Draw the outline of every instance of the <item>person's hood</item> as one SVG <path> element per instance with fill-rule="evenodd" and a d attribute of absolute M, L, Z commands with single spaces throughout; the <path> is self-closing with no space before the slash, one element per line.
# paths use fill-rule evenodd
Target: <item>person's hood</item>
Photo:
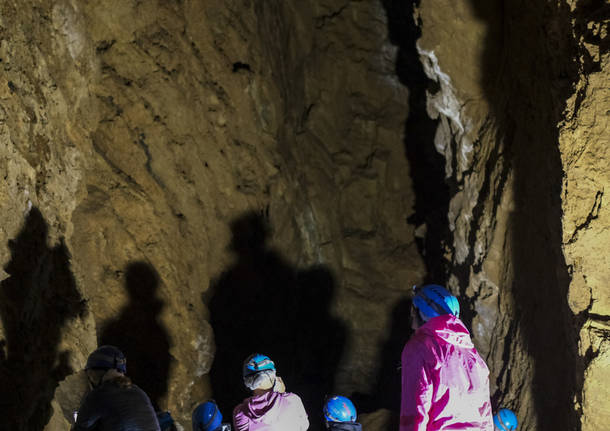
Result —
<path fill-rule="evenodd" d="M 329 422 L 328 425 L 328 429 L 331 431 L 362 431 L 362 426 L 360 423 L 352 422 Z"/>
<path fill-rule="evenodd" d="M 415 332 L 421 334 L 431 336 L 435 338 L 443 340 L 447 343 L 459 346 L 465 348 L 474 348 L 469 332 L 463 323 L 458 317 L 448 314 L 435 317 L 429 320 Z"/>
<path fill-rule="evenodd" d="M 260 395 L 251 397 L 247 405 L 248 412 L 250 417 L 255 420 L 259 419 L 269 412 L 273 417 L 273 412 L 270 412 L 273 408 L 275 406 L 281 402 L 281 394 L 273 391 L 269 391 Z M 280 409 L 276 409 L 275 417 L 280 411 Z M 265 419 L 273 420 L 274 418 L 269 417 Z"/>

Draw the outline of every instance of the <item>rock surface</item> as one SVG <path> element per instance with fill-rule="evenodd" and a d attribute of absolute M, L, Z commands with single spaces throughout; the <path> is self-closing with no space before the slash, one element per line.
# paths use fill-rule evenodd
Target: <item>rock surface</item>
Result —
<path fill-rule="evenodd" d="M 463 0 L 378 1 L 338 0 L 267 1 L 237 0 L 140 1 L 0 0 L 0 209 L 0 263 L 4 271 L 0 288 L 0 368 L 2 427 L 21 430 L 67 430 L 86 386 L 80 372 L 89 353 L 100 343 L 118 344 L 128 355 L 128 372 L 162 410 L 170 409 L 179 426 L 189 430 L 191 409 L 213 395 L 221 402 L 225 416 L 244 393 L 239 376 L 242 358 L 259 348 L 274 357 L 288 387 L 303 396 L 314 429 L 321 427 L 320 406 L 325 393 L 342 393 L 355 399 L 367 430 L 395 429 L 400 351 L 409 334 L 410 286 L 429 280 L 447 284 L 461 299 L 464 319 L 491 369 L 493 403 L 516 410 L 523 430 L 568 429 L 598 430 L 608 423 L 609 313 L 608 208 L 604 195 L 609 186 L 607 9 L 597 1 L 561 0 L 543 2 Z"/>
<path fill-rule="evenodd" d="M 375 392 L 379 370 L 369 364 L 385 362 L 380 357 L 394 307 L 413 284 L 422 280 L 424 270 L 407 217 L 413 210 L 408 161 L 403 157 L 402 124 L 406 115 L 407 90 L 399 85 L 394 74 L 394 48 L 386 39 L 383 8 L 377 3 L 317 1 L 295 3 L 235 1 L 140 2 L 135 0 L 86 3 L 64 0 L 50 1 L 1 2 L 0 137 L 1 195 L 0 259 L 5 272 L 3 286 L 3 379 L 14 386 L 45 384 L 44 396 L 24 389 L 3 419 L 14 429 L 67 429 L 74 400 L 62 394 L 83 391 L 69 376 L 81 369 L 88 354 L 99 343 L 117 344 L 128 354 L 128 372 L 161 409 L 169 409 L 180 425 L 188 428 L 193 407 L 214 394 L 208 377 L 216 349 L 208 306 L 213 293 L 209 288 L 239 261 L 230 244 L 239 241 L 231 223 L 250 213 L 271 228 L 267 248 L 280 256 L 288 272 L 305 280 L 321 268 L 333 294 L 325 313 L 344 328 L 334 381 L 326 383 L 343 392 Z M 31 382 L 7 374 L 31 366 L 19 346 L 35 340 L 46 355 Z M 70 280 L 70 304 L 57 297 L 57 270 Z M 53 330 L 53 338 L 44 342 L 33 333 L 46 323 Z M 23 283 L 29 265 L 42 275 Z M 62 369 L 49 375 L 50 365 L 61 360 Z M 315 340 L 323 334 L 304 335 Z"/>
<path fill-rule="evenodd" d="M 425 112 L 438 123 L 429 142 L 443 155 L 449 194 L 449 229 L 445 267 L 450 287 L 471 299 L 464 317 L 471 326 L 478 348 L 485 354 L 492 373 L 493 403 L 515 409 L 522 429 L 602 429 L 608 418 L 607 392 L 599 382 L 608 380 L 607 336 L 609 259 L 603 249 L 608 247 L 608 214 L 602 198 L 610 180 L 608 166 L 608 82 L 607 9 L 595 2 L 561 1 L 543 3 L 463 1 L 422 1 L 413 11 L 422 32 L 414 43 L 428 81 Z"/>

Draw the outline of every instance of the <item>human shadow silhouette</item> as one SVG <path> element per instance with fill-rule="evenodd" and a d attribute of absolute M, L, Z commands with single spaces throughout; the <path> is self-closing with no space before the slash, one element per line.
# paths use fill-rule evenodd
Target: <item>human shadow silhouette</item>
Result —
<path fill-rule="evenodd" d="M 125 355 L 127 359 L 127 373 L 134 382 L 147 393 L 154 407 L 158 412 L 162 409 L 159 404 L 167 393 L 170 364 L 170 339 L 166 330 L 159 321 L 159 315 L 164 305 L 156 296 L 160 281 L 157 273 L 153 266 L 145 262 L 133 262 L 128 265 L 125 272 L 125 287 L 129 295 L 128 303 L 121 312 L 118 318 L 107 322 L 103 325 L 99 339 L 99 345 L 111 344 L 119 348 Z"/>
<path fill-rule="evenodd" d="M 413 298 L 405 297 L 398 301 L 393 310 L 390 331 L 385 341 L 381 347 L 381 353 L 377 372 L 376 383 L 371 393 L 357 393 L 353 395 L 353 401 L 357 406 L 359 412 L 370 413 L 382 408 L 387 409 L 393 412 L 397 422 L 400 408 L 401 388 L 401 356 L 404 346 L 413 333 L 411 326 L 410 312 Z"/>
<path fill-rule="evenodd" d="M 341 323 L 330 315 L 329 309 L 335 282 L 329 271 L 321 266 L 300 272 L 265 244 L 270 232 L 265 215 L 250 211 L 231 223 L 232 238 L 231 247 L 238 260 L 211 285 L 209 306 L 216 343 L 216 352 L 210 376 L 215 398 L 224 415 L 230 415 L 234 407 L 249 395 L 242 381 L 242 362 L 250 353 L 257 352 L 267 354 L 272 358 L 289 391 L 299 394 L 311 418 L 311 429 L 318 429 L 317 414 L 321 409 L 324 396 L 332 390 L 334 377 L 345 341 L 345 330 Z"/>
<path fill-rule="evenodd" d="M 334 379 L 344 350 L 347 334 L 345 326 L 340 320 L 332 316 L 330 312 L 335 286 L 335 280 L 331 272 L 323 266 L 317 265 L 298 273 L 297 279 L 298 293 L 298 302 L 296 310 L 296 352 L 294 364 L 294 384 L 295 390 L 302 398 L 310 420 L 310 430 L 318 430 L 323 422 L 322 410 L 326 395 L 334 395 Z"/>
<path fill-rule="evenodd" d="M 34 206 L 27 215 L 22 229 L 16 238 L 8 243 L 12 258 L 3 270 L 10 276 L 0 284 L 0 315 L 4 332 L 0 354 L 0 429 L 23 430 L 31 431 L 42 430 L 52 416 L 51 403 L 57 384 L 73 371 L 69 365 L 69 352 L 58 350 L 63 328 L 68 322 L 86 313 L 86 304 L 78 290 L 70 268 L 70 255 L 62 239 L 57 246 L 49 247 L 47 243 L 48 227 L 40 210 Z"/>

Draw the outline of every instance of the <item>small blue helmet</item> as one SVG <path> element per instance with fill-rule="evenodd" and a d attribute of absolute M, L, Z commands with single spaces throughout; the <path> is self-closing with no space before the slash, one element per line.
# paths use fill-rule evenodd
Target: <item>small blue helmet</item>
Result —
<path fill-rule="evenodd" d="M 270 370 L 275 370 L 275 366 L 273 361 L 267 356 L 263 354 L 258 353 L 254 353 L 247 358 L 244 362 L 243 367 L 243 378 L 257 373 L 261 371 Z"/>
<path fill-rule="evenodd" d="M 450 293 L 443 287 L 439 285 L 427 285 L 420 288 L 415 287 L 415 295 L 413 299 L 413 305 L 428 319 L 446 314 L 451 314 L 455 316 L 459 316 L 460 307 L 457 298 Z"/>
<path fill-rule="evenodd" d="M 357 417 L 356 409 L 353 403 L 347 397 L 341 396 L 334 396 L 326 400 L 323 410 L 324 417 L 327 422 L 355 422 Z"/>
<path fill-rule="evenodd" d="M 86 362 L 85 370 L 94 369 L 115 369 L 124 374 L 126 373 L 126 359 L 124 355 L 117 347 L 109 345 L 103 345 L 90 354 Z"/>
<path fill-rule="evenodd" d="M 494 423 L 497 429 L 504 431 L 511 431 L 516 430 L 518 425 L 518 421 L 516 416 L 514 412 L 509 409 L 502 408 L 493 416 Z"/>
<path fill-rule="evenodd" d="M 158 424 L 159 422 L 159 427 L 161 431 L 167 431 L 171 430 L 173 425 L 174 425 L 174 421 L 169 411 L 164 411 L 162 412 L 158 412 L 156 413 Z"/>
<path fill-rule="evenodd" d="M 192 427 L 193 431 L 216 431 L 221 426 L 222 420 L 222 415 L 218 407 L 215 402 L 212 400 L 197 406 L 193 412 L 192 417 Z"/>

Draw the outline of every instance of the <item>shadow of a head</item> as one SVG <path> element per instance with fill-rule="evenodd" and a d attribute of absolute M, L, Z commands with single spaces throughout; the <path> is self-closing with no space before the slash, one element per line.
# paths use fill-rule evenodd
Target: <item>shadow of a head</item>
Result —
<path fill-rule="evenodd" d="M 47 242 L 48 227 L 39 209 L 34 207 L 29 213 L 26 218 L 22 229 L 16 238 L 8 241 L 8 246 L 11 252 L 11 261 L 6 265 L 5 270 L 8 274 L 14 274 L 19 272 L 25 267 L 30 267 L 32 264 L 32 258 L 40 256 L 47 248 L 46 240 Z"/>
<path fill-rule="evenodd" d="M 264 248 L 266 241 L 270 234 L 270 230 L 268 222 L 263 214 L 253 211 L 247 213 L 233 221 L 230 226 L 232 234 L 231 249 L 238 254 L 242 255 L 251 253 Z"/>
<path fill-rule="evenodd" d="M 135 262 L 127 265 L 125 276 L 125 287 L 130 297 L 131 302 L 136 301 L 140 304 L 144 302 L 155 302 L 156 298 L 156 293 L 158 289 L 160 281 L 159 277 L 155 269 L 150 264 L 143 262 Z"/>

